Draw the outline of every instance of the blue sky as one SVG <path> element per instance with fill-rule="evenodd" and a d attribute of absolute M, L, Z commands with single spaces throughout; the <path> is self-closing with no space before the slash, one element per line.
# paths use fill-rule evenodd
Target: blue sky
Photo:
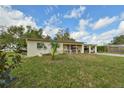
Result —
<path fill-rule="evenodd" d="M 94 6 L 95 5 L 89 6 L 84 6 L 88 9 L 86 9 L 84 14 L 79 18 L 75 19 L 66 19 L 62 17 L 67 13 L 67 12 L 72 10 L 73 8 L 77 8 L 81 7 L 77 5 L 73 6 L 69 5 L 71 6 L 62 5 L 64 6 L 49 6 L 43 5 L 45 6 L 41 5 L 37 6 L 39 5 L 34 5 L 30 6 L 32 5 L 26 6 L 28 5 L 24 5 L 20 6 L 18 5 L 16 6 L 12 6 L 13 9 L 16 9 L 21 11 L 27 16 L 32 16 L 35 20 L 38 26 L 43 26 L 43 22 L 51 17 L 51 16 L 59 14 L 62 15 L 58 18 L 62 21 L 62 24 L 60 24 L 64 27 L 67 27 L 71 30 L 69 31 L 75 30 L 74 25 L 75 27 L 78 23 L 78 20 L 82 18 L 86 19 L 90 18 L 94 19 L 92 21 L 94 22 L 103 17 L 109 16 L 110 17 L 114 16 L 118 16 L 118 14 L 122 13 L 124 9 L 124 6 L 98 6 L 100 5 Z M 111 25 L 111 27 L 107 27 L 103 29 L 101 29 L 97 32 L 99 33 L 99 31 L 101 32 L 108 29 L 115 28 L 116 28 L 117 27 L 117 23 L 115 27 L 115 25 Z"/>
<path fill-rule="evenodd" d="M 0 21 L 0 25 L 15 25 L 23 23 L 21 24 L 27 25 L 29 22 L 29 25 L 32 25 L 36 27 L 40 28 L 40 27 L 44 29 L 44 34 L 47 34 L 53 37 L 54 37 L 54 34 L 57 33 L 58 29 L 63 28 L 68 28 L 72 38 L 76 39 L 77 41 L 88 42 L 86 43 L 104 44 L 108 43 L 112 40 L 114 36 L 116 36 L 120 35 L 124 33 L 124 27 L 123 29 L 124 21 L 124 6 L 105 6 L 95 5 L 97 6 L 91 5 L 85 6 L 73 5 L 75 6 L 69 5 L 56 6 L 36 5 L 18 5 L 14 6 L 1 6 L 1 8 L 0 9 L 4 12 L 1 12 L 1 14 L 5 14 L 9 16 L 8 18 L 5 18 L 5 16 L 0 15 L 0 18 L 4 20 Z M 7 22 L 3 24 L 4 23 L 2 21 Z M 13 17 L 11 16 L 14 15 Z M 8 22 L 10 21 L 11 23 Z"/>

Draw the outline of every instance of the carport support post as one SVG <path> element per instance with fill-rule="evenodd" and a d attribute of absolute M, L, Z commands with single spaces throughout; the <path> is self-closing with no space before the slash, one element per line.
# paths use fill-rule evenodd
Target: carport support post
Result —
<path fill-rule="evenodd" d="M 84 53 L 84 45 L 82 45 L 82 49 L 81 53 Z"/>
<path fill-rule="evenodd" d="M 95 53 L 97 53 L 97 45 L 95 45 Z"/>
<path fill-rule="evenodd" d="M 76 47 L 76 54 L 78 54 L 77 44 Z"/>
<path fill-rule="evenodd" d="M 89 45 L 89 53 L 91 53 L 91 45 Z"/>

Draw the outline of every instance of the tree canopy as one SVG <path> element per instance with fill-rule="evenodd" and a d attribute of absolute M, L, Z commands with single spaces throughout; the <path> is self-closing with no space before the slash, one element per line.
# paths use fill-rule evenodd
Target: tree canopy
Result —
<path fill-rule="evenodd" d="M 26 42 L 25 38 L 36 38 L 43 39 L 43 38 L 50 39 L 52 38 L 50 36 L 46 36 L 46 38 L 43 34 L 43 32 L 42 28 L 38 29 L 30 27 L 32 26 L 27 26 L 26 28 L 21 25 L 22 26 L 11 26 L 7 28 L 7 31 L 3 31 L 0 35 L 0 44 L 2 48 L 3 46 L 10 49 L 14 50 L 18 50 L 18 52 L 23 49 L 26 48 Z"/>
<path fill-rule="evenodd" d="M 113 41 L 112 39 L 112 44 L 124 44 L 124 35 L 119 35 L 121 36 L 114 37 Z"/>
<path fill-rule="evenodd" d="M 64 29 L 66 30 L 59 30 L 57 34 L 56 32 L 56 35 L 54 39 L 54 40 L 67 41 L 67 40 L 70 41 L 76 41 L 70 37 L 69 29 Z"/>

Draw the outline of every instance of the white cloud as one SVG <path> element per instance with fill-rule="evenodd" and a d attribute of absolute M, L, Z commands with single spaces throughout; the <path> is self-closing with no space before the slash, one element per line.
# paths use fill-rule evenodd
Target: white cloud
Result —
<path fill-rule="evenodd" d="M 79 22 L 77 29 L 76 30 L 78 31 L 75 31 L 70 34 L 72 38 L 76 39 L 77 41 L 88 42 L 86 43 L 97 44 L 102 44 L 109 43 L 113 38 L 113 37 L 124 34 L 124 14 L 122 13 L 119 18 L 121 22 L 117 28 L 118 29 L 114 29 L 98 34 L 91 34 L 87 31 L 86 30 L 87 27 L 91 25 L 89 22 L 90 22 L 90 19 L 86 20 L 84 19 L 80 19 Z M 37 27 L 36 23 L 32 17 L 31 16 L 27 16 L 22 12 L 18 10 L 12 9 L 12 7 L 10 6 L 0 6 L 0 25 L 4 25 L 8 26 L 15 25 L 22 25 L 27 26 L 25 25 L 30 25 L 34 27 Z M 46 35 L 51 35 L 49 36 L 54 37 L 57 32 L 62 28 L 58 27 L 60 26 L 62 22 L 59 18 L 60 14 L 56 14 L 58 15 L 54 15 L 50 18 L 44 22 L 44 25 L 43 30 L 44 28 L 43 34 Z M 116 21 L 118 18 L 119 17 L 116 16 L 112 17 L 105 17 L 100 19 L 96 22 L 92 24 L 92 26 L 93 29 L 99 29 L 108 25 Z M 68 17 L 66 14 L 66 18 L 80 18 L 83 13 L 85 9 L 85 7 L 81 6 L 77 9 L 73 9 L 68 15 Z"/>
<path fill-rule="evenodd" d="M 113 40 L 113 37 L 118 36 L 124 34 L 124 21 L 121 21 L 117 28 L 118 29 L 114 29 L 104 32 L 103 32 L 99 34 L 94 34 L 96 33 L 90 34 L 92 33 L 88 32 L 86 28 L 90 26 L 90 24 L 91 20 L 89 19 L 80 19 L 79 22 L 78 26 L 76 28 L 77 31 L 71 32 L 70 34 L 71 38 L 75 39 L 77 41 L 86 42 L 88 44 L 96 44 L 101 45 L 109 43 Z M 52 16 L 48 21 L 47 19 L 47 23 L 44 24 L 46 25 L 44 31 L 45 29 L 44 34 L 48 35 L 47 34 L 53 37 L 54 37 L 54 36 L 61 28 L 58 27 L 58 24 L 61 24 L 60 19 L 59 20 L 57 16 Z M 98 22 L 98 23 L 102 23 L 103 21 L 103 25 L 100 25 L 101 27 L 106 26 L 117 20 L 118 18 L 119 17 L 115 16 L 110 18 L 108 17 L 103 18 L 103 20 Z"/>
<path fill-rule="evenodd" d="M 43 30 L 43 35 L 47 36 L 48 35 L 52 37 L 52 38 L 56 36 L 54 35 L 62 28 L 56 27 L 57 28 L 52 28 L 48 26 L 46 26 Z"/>
<path fill-rule="evenodd" d="M 118 35 L 124 35 L 124 21 L 121 21 L 118 28 Z"/>
<path fill-rule="evenodd" d="M 60 28 L 58 27 L 59 28 L 55 28 L 57 27 L 53 28 L 49 26 L 45 26 L 44 30 L 43 31 L 43 35 L 46 35 L 44 36 L 48 35 L 52 37 L 53 38 L 57 32 L 58 32 Z"/>
<path fill-rule="evenodd" d="M 57 26 L 63 22 L 58 18 L 59 14 L 51 16 L 48 20 L 44 21 L 44 25 L 51 26 Z"/>
<path fill-rule="evenodd" d="M 96 22 L 91 25 L 93 29 L 94 30 L 102 28 L 109 25 L 110 24 L 116 21 L 118 17 L 116 16 L 110 18 L 109 17 L 105 17 L 100 19 Z"/>
<path fill-rule="evenodd" d="M 124 20 L 124 12 L 120 14 L 120 20 Z"/>
<path fill-rule="evenodd" d="M 102 34 L 96 35 L 94 36 L 96 36 L 95 40 L 89 42 L 99 44 L 106 44 L 111 42 L 109 41 L 112 41 L 115 36 L 124 35 L 124 21 L 121 21 L 117 29 L 113 29 L 109 31 L 101 33 Z M 91 38 L 93 38 L 92 36 Z"/>
<path fill-rule="evenodd" d="M 56 5 L 47 5 L 44 11 L 47 16 L 50 12 L 53 12 L 53 10 L 58 8 L 58 6 Z"/>
<path fill-rule="evenodd" d="M 12 9 L 12 7 L 10 6 L 0 6 L 0 25 L 7 26 L 18 25 L 16 26 L 21 25 L 27 26 L 25 25 L 31 25 L 33 27 L 37 27 L 35 20 L 30 16 L 27 16 L 22 12 L 18 10 Z"/>
<path fill-rule="evenodd" d="M 77 41 L 86 42 L 88 44 L 96 44 L 101 45 L 109 43 L 113 40 L 113 37 L 118 36 L 124 34 L 124 21 L 121 21 L 119 25 L 117 28 L 118 29 L 114 29 L 104 32 L 103 32 L 99 34 L 91 34 L 85 29 L 90 26 L 90 25 L 94 28 L 92 29 L 99 29 L 108 25 L 114 22 L 120 18 L 118 16 L 112 16 L 114 17 L 109 18 L 111 17 L 105 17 L 98 20 L 98 21 L 91 25 L 89 22 L 93 20 L 89 19 L 80 19 L 79 22 L 78 26 L 76 28 L 77 31 L 71 32 L 70 34 L 71 38 L 73 38 Z M 58 21 L 60 21 L 57 16 L 53 16 L 44 24 L 46 25 L 44 33 L 47 35 L 47 34 L 53 37 L 61 28 L 57 27 L 59 26 L 54 26 L 62 23 Z M 121 19 L 123 18 L 121 14 L 120 20 L 123 20 Z M 74 17 L 70 17 L 68 18 L 72 18 Z M 74 18 L 76 18 L 75 16 Z"/>
<path fill-rule="evenodd" d="M 83 37 L 88 35 L 88 34 L 85 30 L 85 29 L 88 24 L 88 20 L 81 19 L 79 22 L 79 24 L 77 28 L 79 29 L 77 29 L 78 31 L 77 32 L 73 32 L 70 34 L 71 38 L 78 40 L 76 41 L 81 41 L 79 40 L 83 38 Z"/>
<path fill-rule="evenodd" d="M 86 27 L 90 25 L 88 24 L 90 24 L 88 20 L 81 19 L 79 22 L 78 28 L 76 32 L 72 32 L 71 35 L 71 37 L 75 39 L 77 41 L 86 42 L 88 44 L 96 44 L 101 45 L 106 44 L 111 42 L 115 36 L 118 36 L 123 34 L 124 36 L 124 21 L 121 21 L 118 27 L 116 28 L 118 29 L 114 29 L 98 34 L 90 34 L 87 30 L 86 32 Z"/>
<path fill-rule="evenodd" d="M 78 32 L 73 32 L 70 34 L 71 38 L 72 38 L 78 41 L 83 41 L 84 37 L 87 36 L 88 33 L 84 31 L 76 31 Z"/>
<path fill-rule="evenodd" d="M 92 34 L 89 40 L 88 39 L 89 43 L 96 44 L 101 44 L 99 45 L 110 43 L 110 42 L 113 38 L 114 37 L 115 37 L 117 33 L 116 29 L 111 30 L 106 32 L 104 32 L 98 35 L 97 33 L 97 35 L 93 35 L 92 37 Z"/>
<path fill-rule="evenodd" d="M 62 29 L 58 26 L 63 22 L 58 18 L 60 16 L 58 14 L 56 15 L 51 16 L 51 18 L 45 21 L 44 22 L 43 35 L 46 35 L 44 36 L 48 35 L 52 37 L 52 39 L 59 30 L 60 29 Z"/>
<path fill-rule="evenodd" d="M 85 35 L 84 32 L 79 32 L 81 31 L 75 32 L 73 35 L 76 37 L 74 39 L 78 40 L 76 41 L 81 41 L 86 43 L 89 44 L 96 44 L 100 45 L 109 43 L 113 38 L 113 37 L 117 36 L 117 31 L 118 30 L 114 29 L 106 32 L 104 32 L 100 34 L 91 34 L 86 31 L 85 30 Z"/>
<path fill-rule="evenodd" d="M 75 8 L 67 13 L 68 14 L 64 15 L 64 18 L 80 18 L 81 16 L 84 12 L 86 8 L 87 7 L 81 6 L 80 7 L 80 8 L 75 9 L 77 8 Z"/>
<path fill-rule="evenodd" d="M 89 22 L 89 20 L 87 20 L 81 19 L 79 22 L 79 30 L 82 31 L 80 30 L 85 30 L 85 29 Z"/>

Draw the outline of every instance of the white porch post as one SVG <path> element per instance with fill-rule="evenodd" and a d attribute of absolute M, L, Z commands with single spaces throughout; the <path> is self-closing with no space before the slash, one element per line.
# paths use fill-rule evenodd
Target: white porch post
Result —
<path fill-rule="evenodd" d="M 91 45 L 89 45 L 89 53 L 91 53 Z"/>
<path fill-rule="evenodd" d="M 97 53 L 97 45 L 95 45 L 95 53 Z"/>
<path fill-rule="evenodd" d="M 84 45 L 82 45 L 82 48 L 81 53 L 84 53 Z"/>

